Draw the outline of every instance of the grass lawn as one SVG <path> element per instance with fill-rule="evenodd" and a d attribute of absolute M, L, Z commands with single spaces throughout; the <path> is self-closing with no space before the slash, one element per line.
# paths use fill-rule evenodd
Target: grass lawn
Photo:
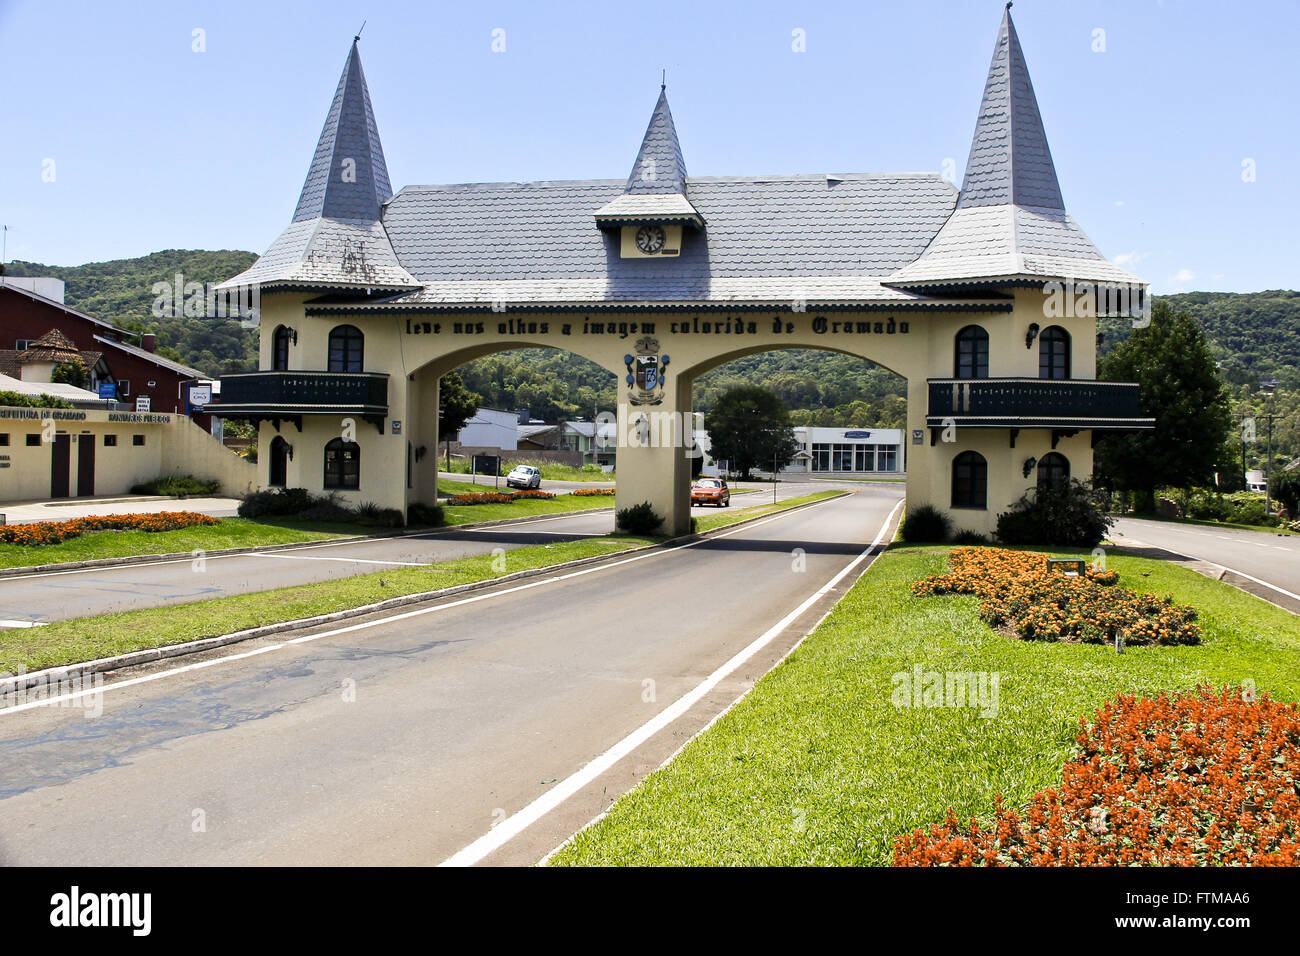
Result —
<path fill-rule="evenodd" d="M 586 557 L 612 554 L 652 542 L 656 539 L 631 536 L 611 536 L 527 547 L 506 552 L 504 572 L 493 570 L 491 555 L 460 559 L 418 568 L 404 568 L 299 586 L 173 606 L 60 621 L 47 626 L 0 632 L 0 671 L 14 672 L 20 665 L 30 671 L 44 667 L 83 661 L 224 634 L 244 629 L 362 606 L 388 598 L 464 584 Z"/>
<path fill-rule="evenodd" d="M 960 818 L 990 819 L 994 794 L 1002 793 L 1011 806 L 1022 806 L 1037 789 L 1059 783 L 1062 764 L 1072 752 L 1077 722 L 1115 694 L 1188 690 L 1200 682 L 1235 685 L 1248 679 L 1280 700 L 1300 698 L 1300 617 L 1174 564 L 1111 554 L 1106 562 L 1121 573 L 1120 586 L 1168 594 L 1199 609 L 1204 643 L 1188 647 L 1130 647 L 1120 656 L 1109 646 L 1016 641 L 994 634 L 977 616 L 978 599 L 969 596 L 915 597 L 907 587 L 913 579 L 946 569 L 946 549 L 896 545 L 875 563 L 812 636 L 716 725 L 689 744 L 677 758 L 616 803 L 606 818 L 580 835 L 552 860 L 552 865 L 700 864 L 713 865 L 887 865 L 896 835 L 942 821 L 950 806 Z M 997 716 L 987 720 L 971 709 L 893 706 L 894 675 L 920 664 L 924 671 L 1000 673 Z"/>
<path fill-rule="evenodd" d="M 540 469 L 544 480 L 554 480 L 603 483 L 611 483 L 615 481 L 615 473 L 596 469 L 579 468 L 551 462 L 539 461 L 529 461 L 523 458 L 517 459 L 512 457 L 507 463 L 506 471 L 518 464 L 528 464 Z M 468 475 L 470 468 L 468 461 L 452 461 L 451 473 L 464 474 Z M 490 483 L 491 475 L 478 475 L 480 483 L 485 479 Z M 502 477 L 504 483 L 504 473 Z"/>
<path fill-rule="evenodd" d="M 136 530 L 92 532 L 52 545 L 38 547 L 0 543 L 0 568 L 21 567 L 126 556 L 188 552 L 198 549 L 210 551 L 228 548 L 271 545 L 316 540 L 371 533 L 375 529 L 359 525 L 327 525 L 298 522 L 223 518 L 217 526 L 201 526 L 156 533 Z"/>
<path fill-rule="evenodd" d="M 445 525 L 452 526 L 477 522 L 519 517 L 540 516 L 592 509 L 613 507 L 615 499 L 611 496 L 574 496 L 570 494 L 559 494 L 553 499 L 522 499 L 507 503 L 455 506 L 443 501 Z M 438 490 L 456 494 L 492 491 L 492 487 L 458 482 L 440 481 Z M 501 491 L 506 491 L 503 481 Z"/>
<path fill-rule="evenodd" d="M 767 504 L 739 509 L 718 509 L 718 513 L 698 516 L 693 519 L 695 531 L 700 533 L 709 531 L 755 517 L 788 509 L 803 504 L 843 494 L 839 491 L 823 491 L 780 501 L 774 505 L 770 500 Z"/>

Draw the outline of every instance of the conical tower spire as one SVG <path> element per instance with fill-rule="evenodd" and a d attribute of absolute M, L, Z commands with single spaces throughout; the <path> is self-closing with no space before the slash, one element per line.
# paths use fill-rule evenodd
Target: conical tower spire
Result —
<path fill-rule="evenodd" d="M 1008 2 L 1000 27 L 966 167 L 958 208 L 1012 204 L 1028 207 L 1063 210 L 1064 205 L 1033 87 L 1010 12 Z"/>
<path fill-rule="evenodd" d="M 342 219 L 379 220 L 380 206 L 393 194 L 358 50 L 358 41 L 354 38 L 329 111 L 293 218 L 294 222 L 322 217 Z"/>
<path fill-rule="evenodd" d="M 661 90 L 626 187 L 626 193 L 670 193 L 685 194 L 687 173 L 682 152 L 667 99 L 665 86 L 661 85 Z"/>

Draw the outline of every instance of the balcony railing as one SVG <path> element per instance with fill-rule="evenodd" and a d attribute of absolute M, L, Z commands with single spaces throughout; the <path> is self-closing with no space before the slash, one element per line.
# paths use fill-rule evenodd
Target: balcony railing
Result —
<path fill-rule="evenodd" d="M 958 427 L 1085 429 L 1146 429 L 1154 427 L 1154 419 L 1141 414 L 1138 384 L 1084 380 L 1059 380 L 1020 378 L 990 378 L 986 379 L 928 379 L 927 425 L 940 428 L 950 422 Z"/>
<path fill-rule="evenodd" d="M 327 415 L 348 414 L 381 419 L 388 414 L 388 375 L 383 373 L 345 373 L 314 371 L 261 371 L 221 376 L 220 400 L 207 406 L 207 411 L 217 416 L 236 418 L 288 418 L 317 414 Z"/>

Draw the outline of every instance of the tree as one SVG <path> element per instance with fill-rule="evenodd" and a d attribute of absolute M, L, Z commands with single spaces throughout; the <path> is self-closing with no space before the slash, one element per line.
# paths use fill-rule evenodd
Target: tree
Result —
<path fill-rule="evenodd" d="M 85 389 L 89 382 L 89 376 L 83 362 L 78 358 L 70 362 L 58 364 L 52 369 L 50 377 L 51 383 L 67 384 L 75 387 Z"/>
<path fill-rule="evenodd" d="M 481 400 L 479 395 L 468 390 L 457 373 L 448 373 L 440 378 L 438 433 L 440 440 L 447 441 L 465 425 L 476 413 Z"/>
<path fill-rule="evenodd" d="M 1127 340 L 1114 348 L 1099 364 L 1098 379 L 1114 381 L 1137 381 L 1141 388 L 1141 413 L 1156 418 L 1154 430 L 1102 436 L 1097 440 L 1094 469 L 1099 485 L 1136 492 L 1144 498 L 1145 507 L 1153 507 L 1155 490 L 1162 485 L 1212 487 L 1215 467 L 1231 426 L 1226 389 L 1201 329 L 1187 312 L 1174 313 L 1165 302 L 1154 305 L 1149 326 L 1135 330 Z"/>
<path fill-rule="evenodd" d="M 799 447 L 792 433 L 789 410 L 776 394 L 760 386 L 738 386 L 720 394 L 704 420 L 711 444 L 710 455 L 715 460 L 726 460 L 746 479 L 755 466 L 784 466 L 792 460 Z"/>
<path fill-rule="evenodd" d="M 455 373 L 449 373 L 441 377 L 439 386 L 438 429 L 438 438 L 446 444 L 447 466 L 450 470 L 450 440 L 452 435 L 459 432 L 476 413 L 481 400 L 480 396 L 465 387 L 459 375 Z"/>

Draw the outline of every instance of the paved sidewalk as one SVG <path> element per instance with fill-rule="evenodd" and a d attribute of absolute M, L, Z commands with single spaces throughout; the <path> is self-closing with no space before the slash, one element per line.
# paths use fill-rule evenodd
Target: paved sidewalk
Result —
<path fill-rule="evenodd" d="M 191 511 L 218 517 L 235 516 L 240 499 L 221 497 L 187 497 L 183 499 L 160 496 L 131 496 L 127 495 L 23 502 L 0 505 L 0 514 L 4 515 L 6 524 L 68 520 L 82 517 L 170 511 Z"/>

